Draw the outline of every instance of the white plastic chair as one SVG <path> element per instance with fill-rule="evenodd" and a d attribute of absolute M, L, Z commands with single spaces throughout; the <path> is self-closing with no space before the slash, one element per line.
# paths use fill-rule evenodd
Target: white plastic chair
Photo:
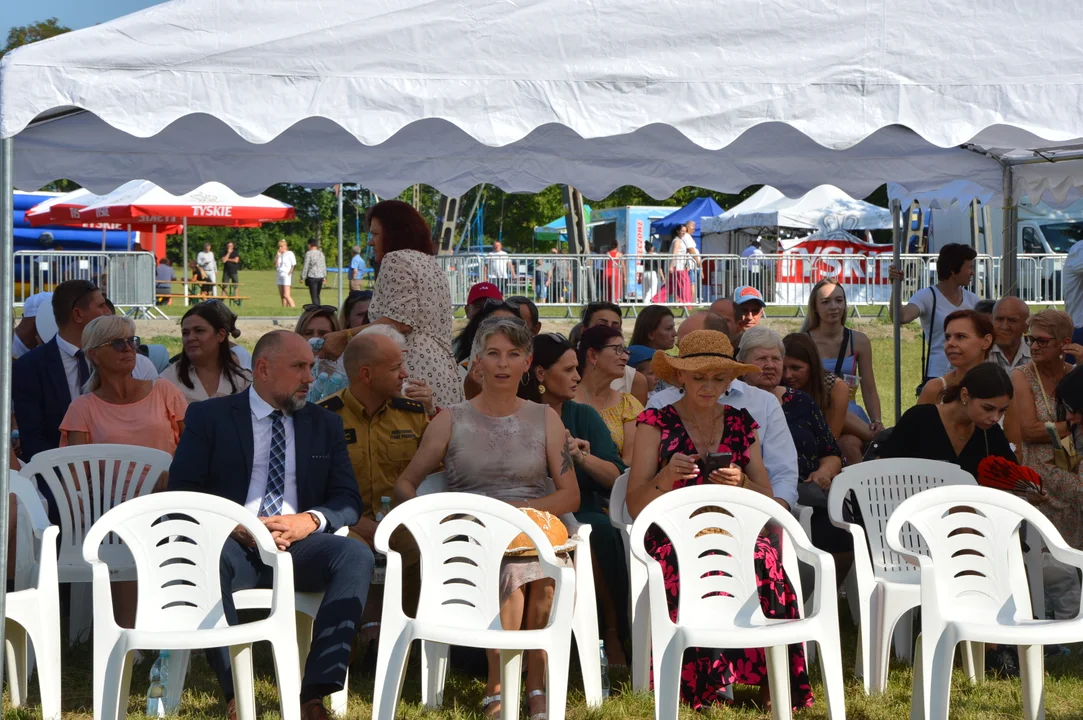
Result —
<path fill-rule="evenodd" d="M 574 547 L 571 553 L 575 580 L 575 585 L 572 630 L 580 663 L 586 704 L 590 707 L 600 707 L 604 699 L 602 693 L 600 659 L 598 652 L 600 637 L 597 618 L 596 599 L 592 557 L 590 550 L 591 526 L 575 523 L 570 514 L 561 518 L 568 527 L 578 526 L 571 540 Z M 428 707 L 439 707 L 442 703 L 449 648 L 435 643 L 424 643 L 422 649 L 422 701 Z M 417 496 L 446 491 L 446 479 L 444 473 L 435 473 L 426 477 L 417 490 Z M 549 492 L 556 490 L 552 480 L 547 478 Z"/>
<path fill-rule="evenodd" d="M 543 531 L 523 513 L 504 502 L 475 494 L 444 492 L 415 498 L 395 508 L 378 526 L 375 538 L 376 549 L 387 555 L 386 581 L 372 712 L 377 720 L 394 720 L 411 641 L 422 640 L 422 652 L 439 656 L 440 648 L 455 645 L 501 650 L 502 720 L 516 720 L 519 716 L 522 651 L 535 649 L 547 652 L 547 710 L 549 720 L 564 720 L 566 703 L 575 583 L 574 570 L 560 565 Z M 501 626 L 499 594 L 501 564 L 508 544 L 523 531 L 535 545 L 544 575 L 555 580 L 553 603 L 546 629 L 505 631 Z M 406 528 L 416 541 L 421 557 L 421 588 L 416 620 L 403 613 L 401 593 L 403 568 L 401 555 L 390 547 L 390 535 L 401 526 Z M 424 684 L 434 686 L 447 661 L 434 662 L 431 658 L 422 668 Z M 426 702 L 440 697 L 429 695 Z"/>
<path fill-rule="evenodd" d="M 772 499 L 750 490 L 715 485 L 706 485 L 672 490 L 651 502 L 637 517 L 631 531 L 633 554 L 647 567 L 655 680 L 655 719 L 675 720 L 678 715 L 683 654 L 690 647 L 728 648 L 765 648 L 774 718 L 791 717 L 788 644 L 814 641 L 818 644 L 830 718 L 840 720 L 845 717 L 843 681 L 834 564 L 830 555 L 815 548 L 795 518 Z M 814 568 L 814 583 L 810 612 L 802 620 L 766 619 L 762 613 L 753 557 L 757 538 L 768 521 L 783 529 L 782 556 L 793 553 Z M 648 553 L 643 540 L 649 527 L 657 525 L 671 541 L 681 571 L 677 623 L 670 620 L 662 568 Z"/>
<path fill-rule="evenodd" d="M 30 669 L 29 647 L 32 646 L 37 663 L 42 715 L 45 720 L 61 718 L 61 640 L 59 590 L 57 575 L 56 550 L 59 528 L 50 524 L 36 489 L 30 480 L 13 471 L 9 473 L 10 492 L 18 501 L 20 530 L 25 522 L 32 530 L 33 544 L 28 547 L 21 544 L 16 548 L 17 575 L 29 575 L 29 587 L 6 593 L 5 618 L 6 661 L 12 707 L 20 707 L 26 702 Z"/>
<path fill-rule="evenodd" d="M 69 621 L 69 644 L 81 641 L 89 631 L 92 608 L 89 586 L 91 579 L 90 567 L 83 561 L 82 546 L 85 536 L 103 514 L 124 501 L 150 494 L 162 474 L 168 471 L 172 458 L 168 453 L 150 448 L 126 445 L 92 444 L 55 449 L 39 453 L 20 472 L 29 479 L 41 475 L 56 501 L 60 517 L 60 546 L 58 560 L 58 575 L 60 583 L 74 583 Z M 135 571 L 129 551 L 115 536 L 105 539 L 101 557 L 109 565 L 113 581 L 135 580 Z"/>
<path fill-rule="evenodd" d="M 139 649 L 189 650 L 210 647 L 229 647 L 237 693 L 238 718 L 255 720 L 255 708 L 251 693 L 243 690 L 252 686 L 252 642 L 268 640 L 273 650 L 283 720 L 300 720 L 300 679 L 296 632 L 292 559 L 288 553 L 278 552 L 270 533 L 254 515 L 235 503 L 205 493 L 169 492 L 128 500 L 102 515 L 86 535 L 82 554 L 92 570 L 94 603 L 94 718 L 124 717 L 132 669 L 131 651 Z M 223 545 L 237 526 L 243 526 L 253 537 L 261 559 L 272 569 L 271 612 L 264 620 L 229 626 L 222 614 L 220 562 Z M 130 549 L 138 580 L 138 606 L 134 630 L 121 628 L 115 623 L 110 589 L 111 571 L 101 555 L 108 533 L 115 533 Z"/>
<path fill-rule="evenodd" d="M 911 655 L 912 629 L 910 611 L 920 603 L 920 575 L 916 567 L 888 547 L 884 533 L 889 517 L 904 500 L 928 489 L 945 485 L 977 486 L 974 477 L 954 464 L 918 459 L 886 459 L 864 462 L 847 468 L 834 478 L 828 497 L 828 513 L 833 524 L 850 532 L 853 536 L 855 589 L 859 615 L 859 633 L 856 668 L 863 681 L 865 692 L 876 694 L 886 691 L 892 638 L 894 632 L 896 656 L 909 659 Z M 843 503 L 850 491 L 854 493 L 865 527 L 843 520 Z M 924 545 L 917 534 L 910 533 L 907 547 L 916 552 L 924 552 Z M 974 676 L 969 656 L 964 652 L 964 663 Z"/>
<path fill-rule="evenodd" d="M 631 662 L 632 685 L 634 692 L 650 692 L 650 614 L 646 567 L 634 557 L 631 548 L 630 532 L 634 521 L 627 510 L 626 498 L 629 473 L 625 472 L 617 478 L 610 493 L 610 522 L 621 531 L 627 555 L 630 596 L 630 620 L 633 648 Z M 806 534 L 811 535 L 812 508 L 798 505 L 792 508 Z M 802 597 L 797 566 L 786 568 L 798 594 Z"/>
<path fill-rule="evenodd" d="M 920 565 L 921 607 L 921 631 L 916 652 L 911 718 L 948 719 L 952 662 L 956 644 L 965 640 L 1018 646 L 1022 684 L 1023 717 L 1032 720 L 1044 717 L 1044 667 L 1043 645 L 1083 641 L 1083 612 L 1070 620 L 1034 620 L 1019 535 L 1020 524 L 1025 520 L 1033 533 L 1040 534 L 1054 559 L 1083 570 L 1083 553 L 1068 546 L 1049 520 L 1026 501 L 1002 490 L 980 487 L 945 487 L 929 490 L 902 503 L 889 519 L 885 533 L 890 548 Z M 925 542 L 926 552 L 915 551 L 903 526 L 908 522 Z"/>
<path fill-rule="evenodd" d="M 302 678 L 305 663 L 311 647 L 313 622 L 323 600 L 323 593 L 295 592 L 295 606 L 297 614 L 297 640 L 299 660 L 299 671 Z M 190 650 L 180 650 L 171 654 L 171 676 L 168 682 L 163 708 L 166 715 L 175 713 L 180 704 L 191 654 Z M 273 593 L 271 589 L 260 588 L 237 591 L 233 595 L 236 610 L 270 610 L 273 602 Z M 347 714 L 349 677 L 348 668 L 343 688 L 330 696 L 330 711 L 340 717 L 345 718 Z M 235 694 L 243 692 L 249 697 L 253 696 L 254 690 L 248 678 L 241 678 L 243 684 L 235 685 Z M 349 528 L 343 527 L 334 534 L 346 538 Z"/>

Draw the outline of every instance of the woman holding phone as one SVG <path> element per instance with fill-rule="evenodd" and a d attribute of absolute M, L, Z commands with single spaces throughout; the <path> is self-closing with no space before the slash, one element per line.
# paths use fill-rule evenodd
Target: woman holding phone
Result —
<path fill-rule="evenodd" d="M 657 350 L 651 364 L 658 378 L 685 391 L 679 401 L 660 410 L 648 409 L 639 416 L 626 499 L 627 507 L 634 518 L 654 499 L 674 489 L 708 483 L 741 487 L 773 498 L 773 491 L 762 459 L 756 423 L 748 412 L 718 403 L 736 377 L 759 369 L 734 361 L 731 343 L 723 333 L 708 330 L 692 331 L 682 341 L 678 358 Z M 767 697 L 767 669 L 763 649 L 720 650 L 696 647 L 688 651 L 681 675 L 681 698 L 697 711 L 732 698 L 731 684 L 760 685 L 762 697 Z M 781 539 L 777 531 L 765 530 L 756 541 L 755 561 L 761 608 L 766 618 L 799 618 L 799 601 L 781 566 Z M 680 577 L 670 541 L 657 527 L 652 527 L 645 538 L 650 553 L 659 562 L 665 578 L 670 616 L 676 621 Z M 811 706 L 812 696 L 801 645 L 792 645 L 789 660 L 791 697 L 794 708 Z"/>

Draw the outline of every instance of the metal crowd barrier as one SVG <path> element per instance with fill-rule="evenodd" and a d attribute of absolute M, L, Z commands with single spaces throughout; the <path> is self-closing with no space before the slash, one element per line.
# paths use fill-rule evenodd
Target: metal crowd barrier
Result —
<path fill-rule="evenodd" d="M 545 306 L 577 307 L 593 301 L 609 301 L 632 308 L 654 303 L 688 307 L 705 306 L 717 299 L 730 297 L 737 286 L 750 285 L 760 290 L 768 307 L 805 307 L 814 286 L 822 279 L 833 278 L 844 287 L 851 306 L 887 307 L 891 294 L 890 270 L 892 254 L 811 256 L 795 253 L 757 255 L 745 258 L 735 255 L 700 255 L 698 266 L 685 259 L 659 254 L 613 258 L 606 255 L 456 255 L 438 257 L 450 281 L 454 305 L 465 305 L 469 290 L 476 282 L 487 281 L 497 285 L 505 296 L 524 295 Z M 1019 258 L 1019 295 L 1029 303 L 1063 303 L 1063 255 L 1026 255 Z M 936 254 L 904 254 L 900 262 L 904 276 L 901 299 L 905 302 L 916 292 L 937 282 Z M 984 298 L 997 298 L 1003 294 L 1000 258 L 984 255 L 976 257 L 973 290 Z"/>
<path fill-rule="evenodd" d="M 58 283 L 78 279 L 90 281 L 98 286 L 119 311 L 129 315 L 151 317 L 166 317 L 155 306 L 154 292 L 156 260 L 150 252 L 122 252 L 20 251 L 15 253 L 13 265 L 16 307 L 21 307 L 27 298 L 36 293 L 53 290 Z"/>

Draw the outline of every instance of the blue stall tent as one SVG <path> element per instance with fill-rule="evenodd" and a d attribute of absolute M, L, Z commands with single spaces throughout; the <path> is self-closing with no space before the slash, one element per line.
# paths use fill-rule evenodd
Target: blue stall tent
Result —
<path fill-rule="evenodd" d="M 91 251 L 102 249 L 102 232 L 101 228 L 66 226 L 45 226 L 31 227 L 25 218 L 26 211 L 52 197 L 56 197 L 60 193 L 34 192 L 14 192 L 14 250 L 36 250 L 41 251 L 52 250 L 61 245 L 64 250 Z M 126 251 L 128 247 L 128 233 L 125 228 L 105 231 L 105 250 L 110 251 Z"/>
<path fill-rule="evenodd" d="M 699 249 L 701 245 L 701 232 L 702 218 L 720 215 L 725 211 L 711 197 L 698 197 L 687 205 L 664 217 L 651 223 L 651 233 L 664 239 L 669 238 L 679 225 L 683 225 L 690 221 L 696 221 L 696 229 L 693 236 Z"/>
<path fill-rule="evenodd" d="M 567 237 L 566 224 L 567 218 L 566 214 L 543 226 L 536 226 L 534 229 L 534 240 L 540 242 L 544 242 L 567 243 Z M 584 216 L 585 222 L 588 228 L 591 224 L 592 211 L 590 205 L 584 205 Z"/>

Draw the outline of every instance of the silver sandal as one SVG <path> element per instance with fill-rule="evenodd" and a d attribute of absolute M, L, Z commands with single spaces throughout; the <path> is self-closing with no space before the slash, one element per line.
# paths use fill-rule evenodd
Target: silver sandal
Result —
<path fill-rule="evenodd" d="M 547 691 L 540 689 L 535 690 L 531 691 L 527 694 L 529 706 L 529 699 L 539 696 L 545 697 Z M 546 711 L 541 712 L 529 715 L 530 720 L 548 720 Z"/>
<path fill-rule="evenodd" d="M 487 708 L 495 703 L 500 703 L 502 700 L 502 695 L 498 694 L 493 696 L 486 696 L 481 703 L 482 714 L 488 718 L 494 719 L 500 715 L 500 710 L 490 715 L 487 711 Z"/>

